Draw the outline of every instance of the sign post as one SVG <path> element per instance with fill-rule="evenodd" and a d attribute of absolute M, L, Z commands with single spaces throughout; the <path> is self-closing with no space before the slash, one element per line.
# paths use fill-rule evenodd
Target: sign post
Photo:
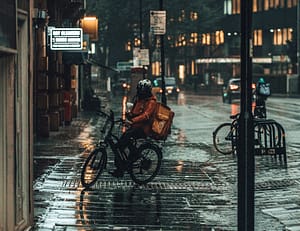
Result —
<path fill-rule="evenodd" d="M 254 213 L 254 183 L 255 185 L 254 176 L 255 176 L 254 171 L 255 162 L 254 153 L 254 130 L 253 125 L 252 102 L 252 59 L 253 55 L 252 34 L 252 0 L 241 0 L 241 104 L 238 133 L 237 158 L 238 156 L 238 231 L 250 231 L 254 230 L 254 222 L 255 218 Z"/>
<path fill-rule="evenodd" d="M 162 92 L 162 101 L 166 106 L 167 104 L 166 94 L 165 85 L 165 71 L 164 42 L 164 35 L 166 32 L 166 11 L 163 11 L 163 0 L 160 0 L 160 11 L 150 11 L 150 31 L 154 33 L 152 34 L 159 35 L 160 35 L 161 49 L 161 66 Z"/>

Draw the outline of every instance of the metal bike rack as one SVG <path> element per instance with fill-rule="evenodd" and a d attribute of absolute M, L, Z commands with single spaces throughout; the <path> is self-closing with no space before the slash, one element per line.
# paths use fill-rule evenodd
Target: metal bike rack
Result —
<path fill-rule="evenodd" d="M 284 163 L 287 163 L 286 151 L 285 132 L 283 128 L 279 123 L 272 119 L 254 119 L 254 147 L 255 155 L 265 155 L 274 156 L 276 160 L 278 156 L 281 161 L 283 156 Z"/>

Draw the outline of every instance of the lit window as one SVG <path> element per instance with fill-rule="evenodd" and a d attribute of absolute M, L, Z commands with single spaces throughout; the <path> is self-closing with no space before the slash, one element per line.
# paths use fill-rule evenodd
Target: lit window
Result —
<path fill-rule="evenodd" d="M 253 0 L 253 12 L 257 12 L 258 11 L 257 0 Z"/>
<path fill-rule="evenodd" d="M 131 43 L 129 40 L 125 45 L 125 51 L 131 51 Z"/>
<path fill-rule="evenodd" d="M 190 38 L 191 36 L 190 41 L 190 43 L 195 44 L 197 44 L 198 40 L 198 35 L 195 31 L 194 33 L 191 33 Z"/>
<path fill-rule="evenodd" d="M 265 11 L 269 10 L 269 0 L 265 0 L 264 3 L 264 9 Z"/>
<path fill-rule="evenodd" d="M 287 7 L 289 8 L 297 6 L 297 0 L 287 0 Z"/>
<path fill-rule="evenodd" d="M 262 34 L 262 30 L 260 29 L 258 30 L 254 30 L 253 43 L 254 46 L 262 46 L 262 39 L 263 41 L 262 37 L 263 36 Z"/>
<path fill-rule="evenodd" d="M 202 34 L 202 44 L 205 45 L 210 45 L 211 43 L 211 37 L 209 33 L 205 34 Z"/>
<path fill-rule="evenodd" d="M 223 44 L 224 42 L 224 32 L 222 31 L 216 31 L 215 36 L 216 42 L 215 40 L 216 45 Z"/>
<path fill-rule="evenodd" d="M 240 12 L 240 0 L 232 0 L 232 14 L 239 14 Z"/>
<path fill-rule="evenodd" d="M 230 0 L 224 0 L 224 14 L 227 15 L 225 14 L 231 15 L 232 13 L 232 1 Z"/>
<path fill-rule="evenodd" d="M 139 40 L 141 39 L 135 38 L 134 41 L 134 46 L 136 47 L 140 46 L 141 41 Z"/>
<path fill-rule="evenodd" d="M 192 21 L 196 21 L 198 18 L 198 13 L 196 12 L 191 12 L 190 14 L 190 18 Z"/>
<path fill-rule="evenodd" d="M 287 41 L 288 40 L 292 40 L 292 31 L 294 31 L 290 28 L 286 28 L 280 29 L 281 28 L 274 30 L 273 33 L 273 44 L 276 45 L 285 45 Z"/>

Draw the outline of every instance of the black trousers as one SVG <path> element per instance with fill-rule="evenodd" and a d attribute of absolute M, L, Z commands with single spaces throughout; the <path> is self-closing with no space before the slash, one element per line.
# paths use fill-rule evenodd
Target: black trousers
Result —
<path fill-rule="evenodd" d="M 125 131 L 120 138 L 118 144 L 117 144 L 120 151 L 124 151 L 128 146 L 131 138 L 137 139 L 140 138 L 145 138 L 146 136 L 143 130 L 143 128 L 139 127 L 131 127 Z M 119 156 L 117 154 L 115 157 L 115 164 L 117 168 L 122 168 L 122 162 Z"/>
<path fill-rule="evenodd" d="M 260 118 L 265 118 L 267 117 L 266 112 L 266 104 L 265 106 L 266 97 L 261 96 L 257 96 L 256 102 L 256 106 L 254 110 L 254 116 Z"/>

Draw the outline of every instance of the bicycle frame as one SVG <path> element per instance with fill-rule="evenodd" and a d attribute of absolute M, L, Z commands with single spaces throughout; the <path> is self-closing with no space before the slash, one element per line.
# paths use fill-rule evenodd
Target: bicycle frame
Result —
<path fill-rule="evenodd" d="M 122 152 L 120 152 L 116 145 L 119 139 L 120 138 L 113 134 L 112 135 L 112 131 L 114 127 L 116 122 L 124 123 L 124 121 L 120 119 L 115 121 L 114 118 L 114 114 L 112 110 L 111 109 L 109 114 L 108 114 L 102 111 L 98 111 L 99 114 L 104 116 L 108 119 L 106 119 L 104 127 L 101 130 L 102 133 L 105 133 L 103 141 L 100 141 L 100 146 L 101 146 L 107 149 L 108 145 L 116 157 L 117 154 L 123 162 L 124 161 L 128 159 L 126 155 Z M 107 132 L 106 131 L 106 126 L 107 126 L 109 125 Z"/>
<path fill-rule="evenodd" d="M 120 165 L 124 163 L 125 171 L 127 171 L 134 182 L 138 184 L 145 184 L 151 181 L 158 173 L 161 165 L 162 157 L 161 149 L 150 141 L 144 140 L 140 143 L 138 139 L 131 139 L 128 146 L 129 151 L 128 155 L 126 152 L 120 151 L 117 145 L 119 138 L 115 134 L 111 134 L 116 122 L 125 123 L 122 119 L 115 121 L 114 118 L 114 114 L 111 109 L 109 114 L 101 111 L 97 112 L 106 118 L 104 125 L 101 130 L 104 135 L 103 139 L 99 141 L 96 148 L 92 150 L 83 165 L 81 176 L 81 182 L 84 187 L 90 187 L 95 184 L 96 181 L 103 171 L 107 166 L 107 148 L 110 147 L 115 157 L 115 164 Z"/>

